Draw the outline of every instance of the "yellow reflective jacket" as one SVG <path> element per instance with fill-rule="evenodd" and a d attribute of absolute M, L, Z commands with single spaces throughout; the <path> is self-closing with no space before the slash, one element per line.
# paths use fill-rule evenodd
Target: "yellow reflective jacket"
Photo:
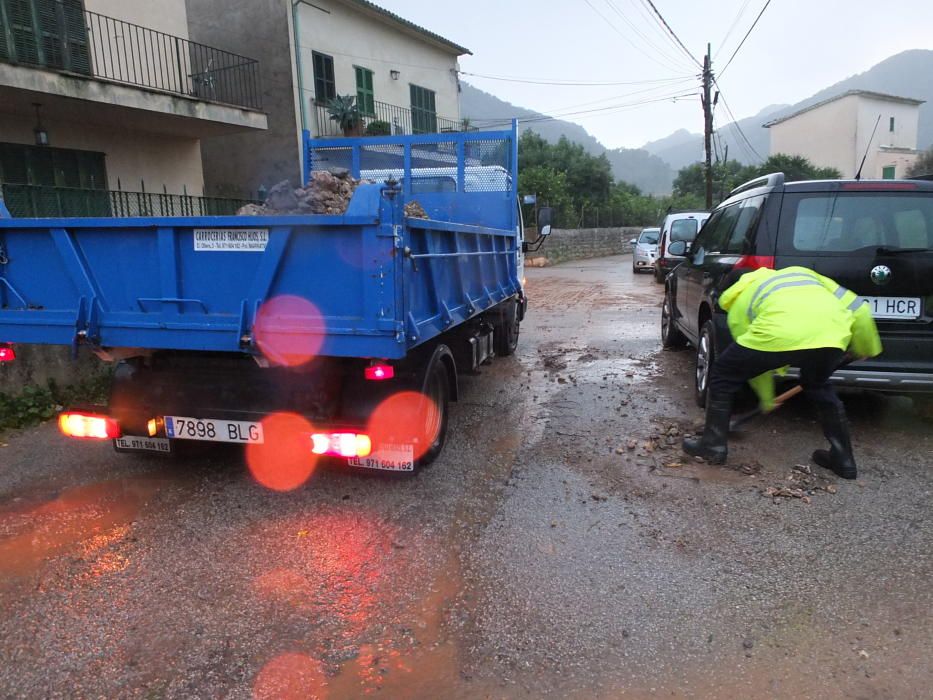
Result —
<path fill-rule="evenodd" d="M 727 313 L 728 324 L 736 343 L 748 348 L 768 352 L 778 352 L 822 348 L 837 348 L 858 357 L 874 357 L 882 352 L 882 346 L 870 309 L 857 299 L 857 295 L 832 280 L 804 267 L 791 267 L 777 270 L 763 268 L 744 275 L 720 295 L 719 304 Z M 758 394 L 764 411 L 773 408 L 773 374 L 769 372 L 749 382 Z"/>

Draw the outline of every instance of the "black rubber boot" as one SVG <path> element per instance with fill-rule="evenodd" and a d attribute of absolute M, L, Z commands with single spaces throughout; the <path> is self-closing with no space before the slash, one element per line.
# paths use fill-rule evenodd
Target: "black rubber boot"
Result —
<path fill-rule="evenodd" d="M 728 454 L 727 444 L 732 408 L 732 397 L 726 398 L 711 396 L 707 406 L 704 432 L 701 438 L 685 438 L 682 443 L 682 450 L 691 456 L 699 457 L 712 464 L 724 464 Z"/>
<path fill-rule="evenodd" d="M 820 406 L 818 412 L 824 434 L 830 444 L 830 450 L 817 450 L 813 452 L 812 459 L 817 465 L 832 471 L 843 479 L 857 479 L 857 470 L 851 445 L 850 432 L 843 405 Z"/>

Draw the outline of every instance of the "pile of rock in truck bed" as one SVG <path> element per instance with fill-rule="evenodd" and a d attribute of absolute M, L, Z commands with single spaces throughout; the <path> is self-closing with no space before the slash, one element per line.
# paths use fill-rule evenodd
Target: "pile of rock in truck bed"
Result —
<path fill-rule="evenodd" d="M 311 173 L 309 183 L 303 187 L 293 188 L 289 181 L 283 181 L 271 188 L 263 204 L 248 204 L 238 210 L 237 215 L 251 216 L 274 215 L 341 215 L 345 213 L 355 190 L 361 184 L 368 181 L 354 179 L 345 168 L 332 171 L 316 171 Z M 405 213 L 407 217 L 427 218 L 427 214 L 417 202 L 412 201 L 406 204 Z"/>

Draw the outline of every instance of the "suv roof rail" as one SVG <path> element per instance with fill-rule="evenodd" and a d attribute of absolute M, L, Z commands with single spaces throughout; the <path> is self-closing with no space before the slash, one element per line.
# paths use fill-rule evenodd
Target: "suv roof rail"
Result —
<path fill-rule="evenodd" d="M 912 176 L 906 179 L 921 181 L 933 181 L 933 173 L 929 174 L 924 174 Z"/>
<path fill-rule="evenodd" d="M 783 172 L 779 172 L 766 175 L 747 182 L 737 187 L 730 192 L 730 197 L 742 192 L 763 187 L 778 187 L 784 184 L 785 180 L 785 176 Z"/>

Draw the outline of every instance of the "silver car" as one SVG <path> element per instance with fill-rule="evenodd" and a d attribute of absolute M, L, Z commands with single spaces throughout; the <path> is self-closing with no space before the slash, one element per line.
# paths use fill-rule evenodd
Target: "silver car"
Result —
<path fill-rule="evenodd" d="M 653 271 L 655 267 L 658 251 L 658 243 L 660 235 L 660 228 L 644 228 L 637 239 L 633 239 L 629 242 L 634 246 L 633 251 L 633 259 L 632 268 L 634 273 L 644 270 Z"/>

